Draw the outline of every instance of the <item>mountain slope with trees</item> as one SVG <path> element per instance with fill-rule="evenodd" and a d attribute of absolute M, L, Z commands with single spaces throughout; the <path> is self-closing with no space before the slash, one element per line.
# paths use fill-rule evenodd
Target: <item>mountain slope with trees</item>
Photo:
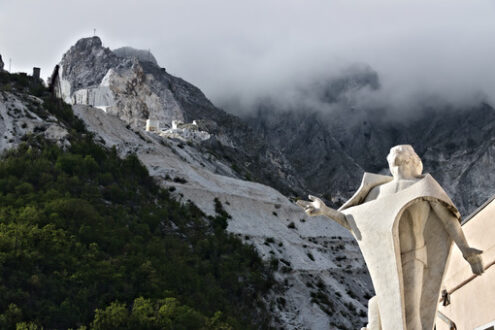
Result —
<path fill-rule="evenodd" d="M 107 149 L 93 141 L 93 135 L 85 130 L 83 123 L 73 115 L 71 107 L 51 97 L 39 82 L 1 72 L 0 94 L 13 93 L 19 98 L 28 97 L 35 89 L 43 104 L 36 110 L 56 117 L 60 125 L 68 130 L 69 147 L 59 146 L 34 133 L 24 135 L 24 141 L 16 148 L 5 152 L 0 161 L 0 297 L 0 329 L 64 329 L 68 328 L 127 329 L 230 329 L 258 328 L 271 322 L 262 296 L 273 284 L 271 272 L 252 247 L 225 231 L 228 215 L 218 201 L 215 205 L 217 216 L 207 216 L 192 203 L 181 204 L 170 197 L 169 192 L 158 186 L 135 155 L 130 155 L 123 159 L 118 157 L 115 149 Z"/>

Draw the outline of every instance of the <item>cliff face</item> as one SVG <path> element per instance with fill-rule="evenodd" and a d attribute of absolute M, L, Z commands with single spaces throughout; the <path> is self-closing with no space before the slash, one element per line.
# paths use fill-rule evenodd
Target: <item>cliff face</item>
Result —
<path fill-rule="evenodd" d="M 61 97 L 69 103 L 92 105 L 120 118 L 127 123 L 137 127 L 144 125 L 144 121 L 149 118 L 169 122 L 173 119 L 184 120 L 184 114 L 173 94 L 169 88 L 160 88 L 169 83 L 170 77 L 165 72 L 161 73 L 158 67 L 158 72 L 145 72 L 144 66 L 151 62 L 140 62 L 138 57 L 130 56 L 124 51 L 114 53 L 109 49 L 102 46 L 101 40 L 97 37 L 93 37 L 79 40 L 63 57 L 60 63 L 61 69 Z M 156 80 L 157 76 L 162 79 Z"/>
<path fill-rule="evenodd" d="M 90 105 L 104 110 L 118 117 L 133 127 L 144 127 L 144 121 L 149 118 L 160 120 L 162 124 L 170 126 L 171 120 L 191 121 L 195 119 L 209 119 L 215 121 L 221 121 L 227 119 L 235 119 L 214 106 L 198 88 L 166 72 L 166 70 L 158 65 L 152 54 L 128 47 L 124 47 L 113 51 L 103 46 L 101 41 L 97 36 L 80 40 L 64 54 L 60 63 L 61 95 L 68 103 Z"/>

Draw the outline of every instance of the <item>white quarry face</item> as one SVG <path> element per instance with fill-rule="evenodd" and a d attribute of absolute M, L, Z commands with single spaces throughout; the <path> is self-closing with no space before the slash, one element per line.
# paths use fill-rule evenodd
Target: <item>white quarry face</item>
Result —
<path fill-rule="evenodd" d="M 83 50 L 90 53 L 81 59 L 78 50 L 72 52 L 67 60 L 63 59 L 60 65 L 60 74 L 61 96 L 67 103 L 87 105 L 103 109 L 109 114 L 115 115 L 133 127 L 142 129 L 147 118 L 154 118 L 162 122 L 169 122 L 173 119 L 183 120 L 184 113 L 174 94 L 163 81 L 144 71 L 143 65 L 131 50 L 125 48 L 124 52 L 132 53 L 129 59 L 125 56 L 118 57 L 109 50 L 102 47 L 100 40 L 95 46 L 94 42 L 87 46 L 92 48 Z M 86 73 L 88 68 L 76 66 L 86 60 L 88 66 L 93 67 L 94 62 L 102 62 L 99 67 L 94 69 L 93 75 Z M 79 72 L 75 78 L 63 72 Z M 155 61 L 150 57 L 149 64 L 154 65 L 159 69 Z"/>

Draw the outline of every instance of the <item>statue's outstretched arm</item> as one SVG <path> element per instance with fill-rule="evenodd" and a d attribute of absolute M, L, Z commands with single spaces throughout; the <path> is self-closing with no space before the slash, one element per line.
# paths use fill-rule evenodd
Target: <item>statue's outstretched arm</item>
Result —
<path fill-rule="evenodd" d="M 469 263 L 474 274 L 481 275 L 484 271 L 481 255 L 482 251 L 469 246 L 457 217 L 453 215 L 451 211 L 439 202 L 429 202 L 432 208 L 443 224 L 444 227 L 447 232 L 461 251 L 463 256 Z"/>
<path fill-rule="evenodd" d="M 318 216 L 322 215 L 327 217 L 333 220 L 349 230 L 352 230 L 344 214 L 337 210 L 330 208 L 324 204 L 322 200 L 314 196 L 310 195 L 308 197 L 312 202 L 300 200 L 297 201 L 297 205 L 301 206 L 309 216 Z"/>

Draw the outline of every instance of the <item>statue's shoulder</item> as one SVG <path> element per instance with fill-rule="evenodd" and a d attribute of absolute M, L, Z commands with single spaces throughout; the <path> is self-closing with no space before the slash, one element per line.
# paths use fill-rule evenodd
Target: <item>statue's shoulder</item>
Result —
<path fill-rule="evenodd" d="M 390 176 L 378 174 L 367 172 L 363 173 L 363 178 L 360 185 L 358 189 L 352 197 L 338 209 L 343 210 L 352 206 L 360 204 L 367 196 L 371 189 L 382 184 L 392 181 L 393 178 Z"/>
<path fill-rule="evenodd" d="M 363 173 L 363 178 L 359 189 L 363 188 L 364 187 L 370 187 L 372 188 L 378 185 L 379 185 L 392 181 L 393 179 L 391 176 L 378 174 L 367 172 Z"/>
<path fill-rule="evenodd" d="M 449 209 L 460 221 L 461 217 L 460 213 L 453 202 L 440 184 L 428 173 L 422 175 L 422 183 L 423 181 L 422 188 L 425 194 L 424 199 L 434 203 L 439 203 L 448 209 Z"/>

